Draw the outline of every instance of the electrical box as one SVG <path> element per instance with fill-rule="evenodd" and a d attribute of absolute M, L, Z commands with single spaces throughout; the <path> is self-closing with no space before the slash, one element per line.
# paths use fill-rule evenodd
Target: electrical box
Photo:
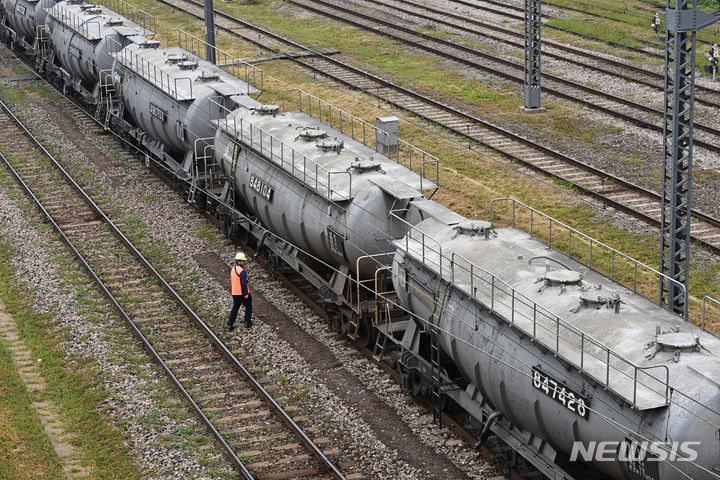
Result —
<path fill-rule="evenodd" d="M 396 152 L 398 148 L 399 132 L 399 119 L 395 116 L 390 116 L 386 117 L 380 117 L 376 118 L 376 126 L 378 130 L 376 133 L 376 149 L 383 154 L 387 154 Z"/>

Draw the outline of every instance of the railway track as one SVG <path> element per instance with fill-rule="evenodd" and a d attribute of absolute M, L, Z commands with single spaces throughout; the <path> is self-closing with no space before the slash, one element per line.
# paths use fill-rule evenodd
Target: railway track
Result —
<path fill-rule="evenodd" d="M 549 148 L 537 144 L 527 139 L 423 95 L 397 85 L 325 55 L 315 53 L 312 60 L 293 57 L 286 58 L 350 88 L 363 91 L 384 101 L 443 127 L 460 136 L 492 149 L 526 168 L 567 182 L 582 193 L 595 199 L 605 206 L 611 207 L 640 219 L 653 227 L 660 226 L 660 195 Z M 281 37 L 261 28 L 216 10 L 216 27 L 278 54 L 290 48 L 307 51 L 306 47 Z M 698 211 L 692 210 L 691 233 L 693 240 L 716 252 L 720 252 L 720 220 Z M 203 6 L 193 0 L 159 0 L 160 2 L 183 10 L 199 18 L 203 18 Z"/>
<path fill-rule="evenodd" d="M 524 51 L 524 34 L 500 25 L 439 9 L 410 0 L 375 0 L 372 4 L 400 10 L 406 15 L 412 15 L 424 20 L 467 33 L 480 36 L 484 39 L 494 40 L 519 49 L 520 53 Z M 571 63 L 579 67 L 649 87 L 662 94 L 664 90 L 664 74 L 624 62 L 596 54 L 590 51 L 578 48 L 543 38 L 543 57 Z M 696 115 L 698 105 L 720 109 L 720 91 L 699 85 L 695 85 Z M 716 110 L 705 112 L 709 115 L 716 115 Z M 442 17 L 450 18 L 452 21 L 443 20 Z M 499 36 L 489 32 L 498 32 Z"/>
<path fill-rule="evenodd" d="M 212 331 L 100 208 L 90 198 L 10 110 L 4 103 L 0 101 L 0 156 L 5 164 L 117 309 L 130 329 L 161 368 L 202 423 L 206 425 L 242 478 L 275 480 L 295 478 L 339 479 L 346 478 L 318 445 L 332 448 L 327 439 L 312 438 L 298 425 L 307 419 L 295 415 L 291 397 L 275 399 L 239 360 L 235 354 Z"/>
<path fill-rule="evenodd" d="M 450 0 L 453 2 L 462 5 L 474 8 L 480 8 L 486 11 L 518 21 L 524 22 L 524 9 L 498 0 L 479 0 L 479 2 L 464 0 Z M 635 47 L 620 43 L 611 41 L 596 37 L 575 32 L 564 28 L 545 23 L 544 22 L 543 27 L 548 28 L 569 34 L 578 37 L 587 39 L 618 48 L 631 52 L 660 60 L 664 60 L 664 55 L 659 53 L 648 51 L 648 48 L 662 49 L 662 45 L 654 44 L 648 44 L 642 48 Z M 550 18 L 549 15 L 543 14 L 543 18 Z M 554 6 L 558 8 L 564 8 L 557 5 Z"/>
<path fill-rule="evenodd" d="M 524 85 L 524 64 L 518 61 L 508 60 L 454 42 L 418 32 L 411 28 L 401 26 L 391 21 L 382 20 L 376 15 L 366 14 L 350 8 L 340 6 L 325 0 L 286 0 L 291 4 L 338 21 L 343 22 L 364 30 L 391 38 L 411 46 L 521 85 Z M 545 73 L 543 73 L 543 92 L 584 106 L 610 116 L 626 121 L 662 135 L 663 131 L 662 114 L 660 110 L 565 79 Z M 695 122 L 694 145 L 720 154 L 720 130 L 714 127 Z"/>

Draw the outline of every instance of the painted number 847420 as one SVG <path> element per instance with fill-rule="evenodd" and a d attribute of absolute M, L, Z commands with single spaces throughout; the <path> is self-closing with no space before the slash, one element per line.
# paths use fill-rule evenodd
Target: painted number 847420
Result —
<path fill-rule="evenodd" d="M 588 415 L 587 401 L 584 397 L 570 389 L 538 369 L 534 367 L 532 369 L 532 381 L 535 388 L 542 391 L 547 395 L 555 400 L 564 406 L 569 410 L 584 418 Z"/>

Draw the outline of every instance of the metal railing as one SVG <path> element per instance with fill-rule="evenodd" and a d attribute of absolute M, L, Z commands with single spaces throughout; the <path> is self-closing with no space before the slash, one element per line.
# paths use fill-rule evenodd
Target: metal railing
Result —
<path fill-rule="evenodd" d="M 415 257 L 422 265 L 439 273 L 440 277 L 462 291 L 506 322 L 522 330 L 535 342 L 541 345 L 605 386 L 638 407 L 638 397 L 659 396 L 666 404 L 669 400 L 669 369 L 664 365 L 645 367 L 639 366 L 533 300 L 490 272 L 475 264 L 460 254 L 454 253 L 449 257 L 443 254 L 441 242 L 404 220 L 399 214 L 400 210 L 394 210 L 389 213 L 409 227 L 404 239 L 404 249 L 407 254 Z"/>
<path fill-rule="evenodd" d="M 216 56 L 216 66 L 239 79 L 245 81 L 248 86 L 247 92 L 250 93 L 251 86 L 263 90 L 263 71 L 255 66 L 241 60 L 235 58 L 230 54 L 214 46 L 210 46 L 215 50 Z M 206 60 L 207 50 L 208 44 L 203 40 L 179 29 L 169 30 L 166 34 L 166 46 L 178 46 L 201 58 Z"/>
<path fill-rule="evenodd" d="M 193 92 L 193 83 L 191 77 L 173 77 L 161 68 L 151 63 L 133 50 L 127 48 L 123 48 L 120 43 L 109 37 L 105 48 L 122 66 L 131 70 L 153 84 L 158 88 L 176 100 L 190 100 L 194 99 Z M 181 94 L 181 88 L 186 85 L 188 95 Z"/>
<path fill-rule="evenodd" d="M 99 40 L 101 37 L 100 33 L 101 29 L 101 22 L 97 20 L 89 21 L 74 13 L 68 9 L 63 5 L 56 4 L 48 9 L 48 13 L 60 22 L 64 24 L 88 40 Z"/>
<path fill-rule="evenodd" d="M 529 211 L 529 235 L 542 241 L 552 248 L 559 250 L 553 243 L 554 225 L 556 232 L 558 227 L 567 231 L 567 251 L 562 251 L 574 259 L 613 281 L 620 283 L 651 300 L 656 301 L 639 290 L 638 278 L 640 271 L 653 275 L 656 286 L 661 277 L 672 283 L 676 284 L 684 293 L 686 300 L 688 295 L 685 285 L 618 250 L 571 227 L 566 224 L 523 203 L 513 198 L 500 198 L 491 200 L 489 210 L 489 219 L 492 223 L 494 204 L 498 202 L 512 202 L 512 227 L 517 228 L 517 206 Z M 616 274 L 616 265 L 620 259 L 630 264 L 632 271 L 632 280 L 630 284 Z M 594 267 L 594 260 L 597 256 L 598 248 L 610 256 L 609 272 L 601 271 Z M 588 262 L 583 261 L 577 253 L 573 255 L 573 238 L 579 239 L 588 250 Z M 535 227 L 537 217 L 547 220 L 547 241 L 538 236 Z M 687 300 L 685 306 L 684 318 L 688 319 Z M 557 239 L 557 231 L 554 237 Z"/>
<path fill-rule="evenodd" d="M 122 0 L 91 0 L 96 4 L 104 6 L 130 20 L 144 29 L 143 35 L 148 35 L 156 33 L 156 22 L 154 16 Z"/>
<path fill-rule="evenodd" d="M 209 101 L 228 113 L 218 120 L 219 125 L 224 125 L 225 131 L 248 148 L 253 150 L 317 192 L 324 195 L 328 201 L 347 200 L 352 199 L 352 174 L 348 171 L 331 171 L 309 158 L 281 140 L 249 121 L 240 118 L 239 123 L 236 115 L 231 115 L 231 111 L 213 99 Z M 347 177 L 346 181 L 348 192 L 333 188 L 333 178 L 338 177 Z"/>
<path fill-rule="evenodd" d="M 387 140 L 389 134 L 373 125 L 309 93 L 299 89 L 291 89 L 283 91 L 282 100 L 282 111 L 285 112 L 289 110 L 286 104 L 290 105 L 290 94 L 297 92 L 297 104 L 293 103 L 299 110 L 317 118 L 322 122 L 338 130 L 344 134 L 381 153 L 397 163 L 404 165 L 420 176 L 420 190 L 439 186 L 439 160 L 434 156 L 400 139 L 397 148 L 394 152 L 384 152 L 379 149 L 383 142 L 377 142 L 378 136 Z"/>
<path fill-rule="evenodd" d="M 706 317 L 706 305 L 707 301 L 711 302 L 718 306 L 714 308 L 720 308 L 720 301 L 717 300 L 712 297 L 708 296 L 704 296 L 703 298 L 702 305 L 702 314 L 701 327 L 705 332 L 709 331 L 705 329 Z"/>

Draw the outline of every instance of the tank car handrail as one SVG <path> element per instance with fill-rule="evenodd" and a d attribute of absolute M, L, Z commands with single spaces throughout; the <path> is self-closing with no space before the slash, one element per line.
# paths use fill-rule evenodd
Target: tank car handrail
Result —
<path fill-rule="evenodd" d="M 701 326 L 702 330 L 709 333 L 713 333 L 714 332 L 710 332 L 705 328 L 706 312 L 706 301 L 709 301 L 719 306 L 720 306 L 720 301 L 712 297 L 706 295 L 706 296 L 703 297 L 702 306 L 702 317 Z"/>
<path fill-rule="evenodd" d="M 201 58 L 207 60 L 207 47 L 212 48 L 216 54 L 216 66 L 237 78 L 243 80 L 247 85 L 247 93 L 251 93 L 252 86 L 262 90 L 263 86 L 263 73 L 261 69 L 249 63 L 239 59 L 235 59 L 230 53 L 226 52 L 183 30 L 179 29 L 174 29 L 166 31 L 166 45 L 176 45 Z M 171 42 L 171 34 L 177 33 L 177 43 Z M 260 81 L 259 85 L 255 83 L 259 71 Z M 249 81 L 252 74 L 253 82 Z"/>
<path fill-rule="evenodd" d="M 374 146 L 368 142 L 367 128 L 374 132 L 375 136 L 370 138 L 377 138 L 378 132 L 386 141 L 389 136 L 387 132 L 368 122 L 312 94 L 299 89 L 287 89 L 282 92 L 282 112 L 286 111 L 285 99 L 287 94 L 297 92 L 299 110 L 317 118 L 322 122 L 334 128 L 369 147 L 377 151 L 377 140 Z M 408 168 L 420 176 L 421 190 L 423 177 L 439 186 L 439 159 L 433 155 L 399 138 L 398 143 L 407 147 L 408 153 Z M 435 179 L 425 176 L 425 164 L 435 164 Z M 390 152 L 386 156 L 398 164 L 402 165 L 400 157 L 401 150 L 398 146 L 393 159 Z M 419 155 L 421 160 L 418 172 L 413 169 L 413 157 Z M 362 125 L 361 137 L 355 133 L 355 123 Z M 343 117 L 350 118 L 349 133 L 345 127 Z M 328 109 L 327 122 L 323 117 L 323 107 Z M 317 103 L 318 116 L 313 113 L 313 102 Z M 337 111 L 337 122 L 333 124 L 333 111 Z M 307 110 L 303 105 L 303 94 L 307 99 Z"/>
<path fill-rule="evenodd" d="M 100 32 L 101 28 L 100 22 L 96 20 L 91 21 L 87 21 L 78 15 L 69 10 L 63 5 L 55 4 L 48 10 L 50 14 L 58 20 L 62 22 L 73 30 L 90 40 L 97 40 L 101 38 Z M 94 25 L 93 31 L 94 35 L 91 35 L 89 25 Z"/>
<path fill-rule="evenodd" d="M 385 256 L 392 257 L 395 253 L 393 250 L 392 252 L 388 252 L 359 256 L 356 261 L 356 284 L 360 286 L 373 280 L 370 279 L 361 280 L 361 270 L 360 266 L 362 260 L 372 260 L 376 258 Z M 361 292 L 362 288 L 358 288 L 356 298 L 357 296 L 357 309 L 356 313 L 360 313 Z M 373 289 L 374 293 L 377 301 L 378 293 L 377 288 Z M 379 264 L 384 266 L 377 268 L 380 270 L 388 267 L 388 265 Z M 392 259 L 390 260 L 390 267 L 392 263 Z"/>
<path fill-rule="evenodd" d="M 90 0 L 99 5 L 102 5 L 115 12 L 127 18 L 151 34 L 156 33 L 156 25 L 155 16 L 136 7 L 122 0 Z M 148 33 L 144 33 L 144 35 L 148 35 Z"/>
<path fill-rule="evenodd" d="M 530 232 L 531 237 L 535 236 L 533 233 L 533 215 L 536 213 L 550 221 L 548 245 L 552 248 L 552 224 L 555 223 L 569 231 L 569 250 L 568 254 L 572 257 L 572 233 L 575 233 L 581 237 L 589 241 L 590 255 L 589 265 L 576 258 L 572 258 L 613 281 L 619 282 L 628 287 L 625 283 L 615 277 L 615 256 L 616 254 L 626 259 L 634 265 L 634 276 L 632 290 L 644 296 L 638 289 L 638 266 L 643 268 L 649 272 L 661 277 L 678 286 L 683 292 L 686 299 L 688 298 L 688 293 L 684 284 L 612 247 L 532 207 L 512 197 L 498 198 L 491 200 L 489 208 L 489 221 L 492 221 L 493 215 L 493 206 L 495 202 L 508 201 L 512 202 L 513 207 L 512 218 L 512 226 L 516 229 L 516 206 L 519 205 L 529 210 L 531 214 L 530 223 Z M 608 249 L 611 253 L 611 270 L 609 278 L 602 272 L 594 268 L 592 259 L 593 245 Z M 683 318 L 688 319 L 688 303 L 686 300 Z"/>
<path fill-rule="evenodd" d="M 409 240 L 414 230 L 420 233 L 422 241 L 421 260 L 423 267 L 431 262 L 426 263 L 425 246 L 425 238 L 428 238 L 438 245 L 438 268 L 441 276 L 442 276 L 443 266 L 442 259 L 443 261 L 442 244 L 431 236 L 423 231 L 415 225 L 413 225 L 399 216 L 397 212 L 407 212 L 407 209 L 394 209 L 389 211 L 389 215 L 406 224 L 408 227 L 404 236 L 405 242 L 405 251 L 409 252 Z"/>
<path fill-rule="evenodd" d="M 118 60 L 122 60 L 121 64 L 123 68 L 127 68 L 133 71 L 176 100 L 192 100 L 194 97 L 192 83 L 192 79 L 188 77 L 175 77 L 171 76 L 166 72 L 148 61 L 134 51 L 130 49 L 134 44 L 129 45 L 123 48 L 122 45 L 111 37 L 107 37 L 106 50 L 109 54 Z M 177 82 L 188 81 L 189 97 L 180 95 Z M 118 46 L 114 51 L 111 47 L 114 44 Z"/>
<path fill-rule="evenodd" d="M 273 163 L 280 166 L 280 168 L 316 191 L 320 193 L 321 187 L 328 191 L 324 194 L 329 201 L 333 201 L 333 193 L 345 200 L 352 198 L 352 173 L 346 170 L 340 171 L 331 171 L 303 154 L 270 133 L 251 122 L 240 119 L 239 127 L 236 116 L 232 116 L 232 120 L 229 120 L 232 112 L 226 107 L 210 97 L 209 101 L 229 113 L 218 120 L 218 125 L 222 126 L 223 122 L 225 132 L 238 138 L 247 146 L 257 151 Z M 331 184 L 333 175 L 348 176 L 348 192 L 343 192 L 339 190 L 333 190 Z M 308 175 L 308 163 L 314 171 L 314 175 Z M 302 170 L 295 166 L 298 160 L 302 160 Z M 321 174 L 326 177 L 326 183 L 320 182 Z M 286 151 L 290 156 L 290 160 L 286 161 Z M 275 144 L 279 145 L 279 153 L 273 145 Z M 269 139 L 269 148 L 266 144 L 265 138 Z M 259 134 L 259 138 L 254 134 L 256 130 Z M 244 131 L 249 129 L 249 135 Z"/>

